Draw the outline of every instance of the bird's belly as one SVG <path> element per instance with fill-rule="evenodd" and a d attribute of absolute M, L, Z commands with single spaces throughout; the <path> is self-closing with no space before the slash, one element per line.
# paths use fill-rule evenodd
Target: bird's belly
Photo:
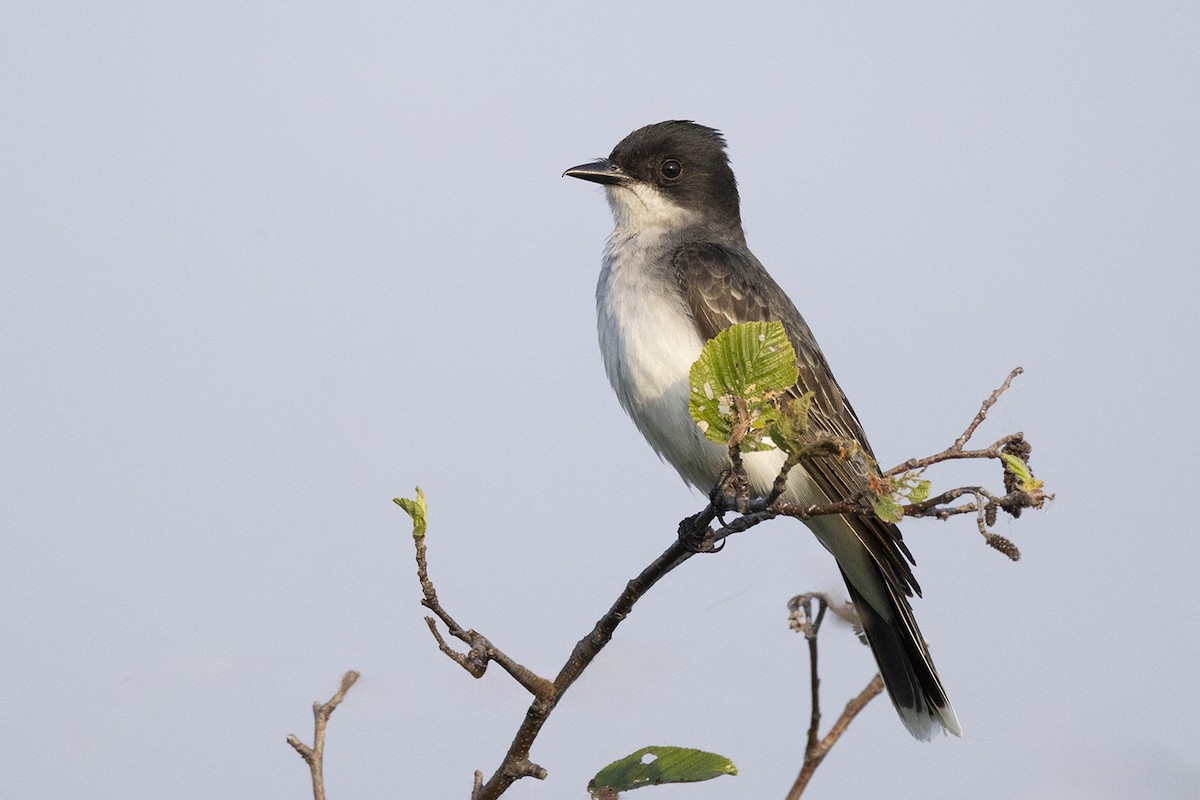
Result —
<path fill-rule="evenodd" d="M 653 449 L 689 483 L 707 494 L 729 466 L 727 447 L 706 438 L 689 414 L 689 372 L 704 343 L 689 312 L 669 300 L 640 293 L 627 293 L 616 302 L 600 302 L 599 333 L 608 377 L 622 405 Z M 780 451 L 746 453 L 743 460 L 753 492 L 760 495 L 768 493 L 785 458 Z M 802 469 L 795 469 L 790 477 L 787 495 L 793 502 L 817 502 L 819 494 Z"/>
<path fill-rule="evenodd" d="M 703 344 L 692 318 L 665 298 L 634 294 L 626 296 L 608 307 L 601 303 L 599 333 L 608 377 L 621 404 L 653 449 L 689 482 L 705 491 L 709 490 L 728 462 L 722 447 L 705 439 L 688 412 L 689 391 L 688 376 L 691 365 L 699 357 Z"/>
<path fill-rule="evenodd" d="M 707 439 L 689 414 L 689 371 L 705 344 L 691 312 L 672 279 L 651 275 L 638 266 L 647 262 L 645 237 L 613 237 L 598 284 L 597 303 L 599 340 L 608 378 L 621 404 L 653 449 L 677 470 L 686 481 L 707 494 L 729 465 L 727 446 Z M 743 461 L 754 494 L 768 494 L 785 459 L 780 450 L 745 454 Z M 824 498 L 801 467 L 790 474 L 786 496 L 791 502 L 808 503 L 819 502 Z"/>

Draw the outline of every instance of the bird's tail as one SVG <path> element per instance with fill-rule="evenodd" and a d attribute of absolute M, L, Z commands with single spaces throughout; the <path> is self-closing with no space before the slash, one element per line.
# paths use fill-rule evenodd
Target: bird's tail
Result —
<path fill-rule="evenodd" d="M 890 601 L 892 619 L 888 619 L 870 604 L 856 588 L 843 570 L 843 576 L 857 611 L 868 642 L 877 662 L 884 684 L 903 723 L 915 738 L 928 742 L 939 729 L 961 737 L 961 727 L 940 680 L 907 599 L 897 593 L 888 581 L 879 576 L 880 584 L 886 587 L 886 599 Z"/>

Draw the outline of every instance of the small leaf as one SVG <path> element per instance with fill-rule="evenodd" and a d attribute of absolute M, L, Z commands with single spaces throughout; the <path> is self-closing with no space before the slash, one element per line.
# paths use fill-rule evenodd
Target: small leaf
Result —
<path fill-rule="evenodd" d="M 908 492 L 908 500 L 912 503 L 920 503 L 929 498 L 931 487 L 931 481 L 924 479 L 916 481 Z"/>
<path fill-rule="evenodd" d="M 903 508 L 895 500 L 891 495 L 876 495 L 869 500 L 877 517 L 881 520 L 888 523 L 897 523 L 903 518 L 904 514 Z"/>
<path fill-rule="evenodd" d="M 419 539 L 424 537 L 426 533 L 426 517 L 427 507 L 425 497 L 419 485 L 416 489 L 416 499 L 402 498 L 394 498 L 394 502 L 398 505 L 413 519 L 413 539 Z"/>
<path fill-rule="evenodd" d="M 1025 461 L 1018 457 L 1007 453 L 999 453 L 1001 458 L 1007 470 L 1013 474 L 1019 483 L 1021 490 L 1025 492 L 1033 492 L 1043 487 L 1044 482 L 1034 478 Z"/>
<path fill-rule="evenodd" d="M 770 432 L 772 440 L 784 451 L 794 455 L 805 447 L 805 441 L 809 428 L 809 415 L 815 394 L 811 389 L 798 397 L 784 394 L 779 403 L 780 411 L 776 421 Z"/>
<path fill-rule="evenodd" d="M 651 785 L 703 781 L 724 775 L 737 775 L 737 769 L 729 759 L 717 754 L 689 748 L 650 745 L 606 766 L 587 785 L 594 798 L 603 790 L 619 792 Z"/>

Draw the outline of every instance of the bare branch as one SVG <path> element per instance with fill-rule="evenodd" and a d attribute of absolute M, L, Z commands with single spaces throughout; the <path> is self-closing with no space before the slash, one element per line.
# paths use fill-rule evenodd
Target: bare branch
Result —
<path fill-rule="evenodd" d="M 592 631 L 578 642 L 554 681 L 554 694 L 546 700 L 534 699 L 501 765 L 480 791 L 478 800 L 495 800 L 517 779 L 528 776 L 543 779 L 546 774 L 544 769 L 527 761 L 530 749 L 546 720 L 562 696 L 611 639 L 616 628 L 628 615 L 636 603 L 659 580 L 694 554 L 688 543 L 689 536 L 681 522 L 681 535 L 653 562 L 626 585 L 625 589 L 609 610 L 595 625 Z M 712 507 L 690 519 L 696 524 L 702 522 L 707 530 Z"/>
<path fill-rule="evenodd" d="M 343 675 L 339 688 L 327 703 L 314 703 L 313 710 L 315 720 L 314 729 L 314 743 L 310 748 L 292 734 L 288 734 L 287 741 L 300 755 L 309 766 L 313 788 L 314 800 L 325 800 L 325 791 L 323 779 L 323 753 L 328 719 L 360 676 L 358 672 L 351 670 Z"/>
<path fill-rule="evenodd" d="M 923 469 L 932 464 L 952 459 L 975 458 L 998 458 L 1002 447 L 1012 441 L 1023 439 L 1023 435 L 1019 432 L 1003 438 L 984 450 L 967 451 L 963 449 L 999 398 L 1010 386 L 1015 377 L 1023 373 L 1023 367 L 1016 367 L 1008 375 L 1003 382 L 983 403 L 979 411 L 964 431 L 950 447 L 938 454 L 924 459 L 911 459 L 883 473 L 887 477 L 915 470 Z"/>
<path fill-rule="evenodd" d="M 912 458 L 883 473 L 884 478 L 912 471 L 920 471 L 934 464 L 952 460 L 979 459 L 998 459 L 1005 446 L 1015 442 L 1023 440 L 1023 434 L 1019 432 L 1000 438 L 990 446 L 984 449 L 968 450 L 957 449 L 953 446 L 939 453 L 922 458 Z"/>
<path fill-rule="evenodd" d="M 999 398 L 1010 386 L 1013 380 L 1024 371 L 1022 367 L 1016 367 L 1009 374 L 1000 386 L 985 400 L 976 416 L 963 433 L 955 442 L 952 449 L 961 450 L 970 439 L 979 425 L 983 422 L 991 408 L 995 405 Z"/>
<path fill-rule="evenodd" d="M 876 674 L 861 692 L 847 703 L 845 708 L 828 733 L 811 751 L 806 750 L 805 759 L 800 772 L 791 790 L 787 796 L 787 800 L 795 800 L 801 796 L 816 770 L 833 746 L 844 733 L 850 724 L 872 699 L 882 693 L 884 686 L 880 675 Z"/>
<path fill-rule="evenodd" d="M 849 702 L 824 738 L 819 736 L 820 712 L 820 686 L 817 637 L 827 608 L 841 617 L 848 612 L 833 607 L 827 595 L 816 592 L 799 595 L 788 602 L 791 613 L 791 627 L 806 636 L 809 654 L 810 674 L 811 712 L 803 763 L 797 778 L 787 796 L 787 800 L 795 800 L 801 796 L 817 768 L 857 715 L 876 696 L 882 692 L 884 686 L 878 673 L 859 694 Z M 817 611 L 813 611 L 813 601 L 817 602 Z"/>
<path fill-rule="evenodd" d="M 554 688 L 550 682 L 512 659 L 492 644 L 487 638 L 473 630 L 464 630 L 440 604 L 436 591 L 428 575 L 425 537 L 414 537 L 418 569 L 418 577 L 423 593 L 422 605 L 431 610 L 446 626 L 451 635 L 469 645 L 468 653 L 455 652 L 438 632 L 435 621 L 429 617 L 425 619 L 441 651 L 475 678 L 483 677 L 490 661 L 495 661 L 521 685 L 537 698 L 546 698 L 553 694 Z"/>

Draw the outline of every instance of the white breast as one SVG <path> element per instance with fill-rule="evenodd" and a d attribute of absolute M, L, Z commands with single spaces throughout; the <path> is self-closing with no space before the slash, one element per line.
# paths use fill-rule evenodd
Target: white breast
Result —
<path fill-rule="evenodd" d="M 674 245 L 667 232 L 685 227 L 688 213 L 647 188 L 638 194 L 620 187 L 607 187 L 617 226 L 608 242 L 597 288 L 598 334 L 606 372 L 619 401 L 653 449 L 695 487 L 707 494 L 729 464 L 726 447 L 706 439 L 689 414 L 689 371 L 704 343 L 669 262 Z M 753 490 L 758 493 L 768 492 L 785 458 L 780 451 L 747 454 L 743 461 Z M 797 502 L 816 502 L 821 494 L 800 468 L 790 475 L 788 495 Z"/>
<path fill-rule="evenodd" d="M 688 413 L 688 372 L 704 344 L 676 282 L 670 278 L 661 235 L 651 233 L 630 234 L 618 229 L 610 239 L 597 289 L 598 334 L 607 374 L 620 402 L 655 451 L 675 467 L 686 480 L 707 492 L 728 461 L 721 447 L 705 439 Z M 657 274 L 645 267 L 658 259 L 662 268 Z"/>

